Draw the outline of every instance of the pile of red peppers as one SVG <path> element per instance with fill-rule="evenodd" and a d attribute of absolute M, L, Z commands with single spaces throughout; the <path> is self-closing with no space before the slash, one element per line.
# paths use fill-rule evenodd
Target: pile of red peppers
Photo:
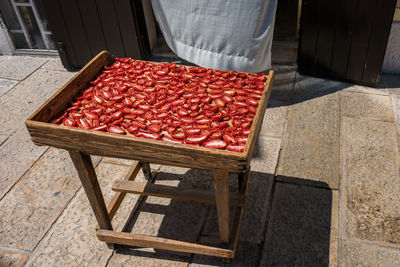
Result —
<path fill-rule="evenodd" d="M 56 124 L 97 131 L 107 131 L 114 134 L 129 134 L 140 137 L 176 143 L 181 143 L 218 149 L 225 149 L 237 152 L 243 152 L 256 111 L 264 89 L 265 74 L 252 74 L 233 71 L 225 71 L 196 67 L 178 66 L 174 63 L 154 63 L 136 60 L 129 58 L 117 58 L 112 66 L 105 66 L 101 75 L 95 80 L 90 82 L 91 86 L 75 97 L 64 113 L 52 122 Z"/>

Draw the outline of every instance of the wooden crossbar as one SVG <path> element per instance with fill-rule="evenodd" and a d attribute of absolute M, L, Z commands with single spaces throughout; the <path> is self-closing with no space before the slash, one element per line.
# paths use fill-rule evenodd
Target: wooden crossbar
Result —
<path fill-rule="evenodd" d="M 117 244 L 140 247 L 148 247 L 172 251 L 201 254 L 226 258 L 234 258 L 238 239 L 241 219 L 243 214 L 245 205 L 250 171 L 249 167 L 245 173 L 241 173 L 241 185 L 238 193 L 232 191 L 229 196 L 231 206 L 235 206 L 236 210 L 230 235 L 230 241 L 227 247 L 216 247 L 153 236 L 108 230 L 96 228 L 96 234 L 99 240 L 111 244 Z M 112 187 L 116 192 L 114 196 L 107 207 L 110 219 L 112 219 L 120 206 L 127 193 L 134 193 L 146 196 L 166 197 L 175 199 L 195 201 L 204 203 L 215 204 L 215 193 L 202 190 L 190 189 L 182 189 L 170 186 L 160 185 L 154 184 L 150 182 L 133 182 L 141 168 L 143 168 L 143 163 L 139 162 L 133 163 L 124 180 L 117 180 Z"/>
<path fill-rule="evenodd" d="M 127 193 L 123 192 L 116 192 L 113 197 L 109 203 L 107 207 L 107 210 L 110 220 L 111 221 L 115 215 Z M 125 175 L 125 180 L 132 181 L 135 179 L 142 166 L 142 162 L 134 162 L 131 166 L 126 176 Z M 96 225 L 96 230 L 98 230 L 100 226 Z"/>
<path fill-rule="evenodd" d="M 99 240 L 109 243 L 113 243 L 131 246 L 144 247 L 149 247 L 159 249 L 169 250 L 181 252 L 192 253 L 214 256 L 229 258 L 234 258 L 234 251 L 232 250 L 209 246 L 187 242 L 164 238 L 151 236 L 140 234 L 135 234 L 122 232 L 118 232 L 106 230 L 98 230 L 96 234 Z"/>
<path fill-rule="evenodd" d="M 178 188 L 176 187 L 150 183 L 146 182 L 136 182 L 125 180 L 117 180 L 112 187 L 112 190 L 119 192 L 123 192 L 143 195 L 175 199 L 182 200 L 199 202 L 211 204 L 216 204 L 215 193 L 207 191 L 195 189 L 190 189 Z M 246 199 L 245 195 L 239 193 L 231 192 L 229 197 L 231 206 L 241 207 L 245 206 Z"/>

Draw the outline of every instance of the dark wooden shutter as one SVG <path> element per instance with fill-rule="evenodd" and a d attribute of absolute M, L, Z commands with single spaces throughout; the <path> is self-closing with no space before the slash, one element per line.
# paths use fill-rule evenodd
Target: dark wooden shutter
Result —
<path fill-rule="evenodd" d="M 102 50 L 107 50 L 119 57 L 131 57 L 139 59 L 145 59 L 150 54 L 145 25 L 144 15 L 141 1 L 131 0 L 42 0 L 45 8 L 49 26 L 53 34 L 53 38 L 64 66 L 70 70 L 84 66 L 89 60 Z"/>
<path fill-rule="evenodd" d="M 383 62 L 397 0 L 303 0 L 300 25 L 300 36 L 298 54 L 298 69 L 301 74 L 322 77 L 351 81 L 356 83 L 376 86 L 379 82 Z"/>

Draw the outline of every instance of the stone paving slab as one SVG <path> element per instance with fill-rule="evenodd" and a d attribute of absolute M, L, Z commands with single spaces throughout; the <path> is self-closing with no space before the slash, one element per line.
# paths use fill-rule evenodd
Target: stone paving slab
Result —
<path fill-rule="evenodd" d="M 49 147 L 41 146 L 37 146 L 32 143 L 30 136 L 26 129 L 20 129 L 15 134 L 8 138 L 4 144 L 0 146 L 0 158 L 2 159 L 0 162 L 0 199 L 2 199 L 5 194 L 37 160 L 47 149 Z"/>
<path fill-rule="evenodd" d="M 0 97 L 6 93 L 14 87 L 18 82 L 19 81 L 4 79 L 0 79 Z"/>
<path fill-rule="evenodd" d="M 128 248 L 117 249 L 109 261 L 106 267 L 127 266 L 154 266 L 173 267 L 177 266 L 181 267 L 188 266 L 189 258 L 183 258 L 176 255 L 169 255 L 165 253 L 161 253 L 155 254 L 149 252 L 130 249 Z"/>
<path fill-rule="evenodd" d="M 245 210 L 242 218 L 240 230 L 239 240 L 259 244 L 264 236 L 265 225 L 268 208 L 270 204 L 270 199 L 274 178 L 272 174 L 257 172 L 251 172 L 251 176 L 249 184 L 247 202 Z M 211 206 L 202 234 L 204 236 L 219 236 L 217 212 L 215 206 Z M 231 208 L 230 213 L 231 221 L 230 225 L 232 225 L 233 215 L 234 217 L 235 208 Z"/>
<path fill-rule="evenodd" d="M 10 267 L 18 267 L 23 266 L 26 261 L 28 258 L 28 254 L 26 253 L 10 251 L 11 250 L 0 249 L 0 266 L 3 267 L 9 266 Z"/>
<path fill-rule="evenodd" d="M 95 233 L 95 227 L 97 223 L 84 190 L 81 187 L 76 196 L 71 202 L 32 255 L 27 262 L 27 266 L 105 266 L 112 254 L 113 250 L 109 249 L 104 242 L 98 240 Z M 100 163 L 96 170 L 102 192 L 107 204 L 113 195 L 111 187 L 115 180 L 123 178 L 129 169 L 128 167 L 105 163 Z M 121 230 L 127 219 L 132 208 L 136 204 L 137 196 L 128 194 L 112 222 L 114 227 L 117 231 Z"/>
<path fill-rule="evenodd" d="M 31 114 L 63 85 L 72 78 L 73 73 L 47 70 L 43 69 L 40 69 L 14 87 L 10 92 L 0 98 L 0 109 L 8 112 L 0 112 L 0 123 L 2 126 L 0 129 L 0 134 L 4 134 L 8 135 L 12 133 L 16 130 L 24 127 L 24 122 Z"/>
<path fill-rule="evenodd" d="M 34 168 L 30 169 L 8 194 L 0 201 L 0 246 L 6 246 L 28 250 L 33 250 L 38 243 L 43 237 L 51 226 L 80 187 L 80 182 L 78 177 L 67 152 L 56 149 L 51 149 L 36 163 Z"/>
<path fill-rule="evenodd" d="M 391 105 L 390 97 L 388 96 L 359 93 L 344 92 L 341 94 L 342 112 L 342 116 L 359 117 L 364 117 L 375 120 L 393 121 L 393 115 Z"/>
<path fill-rule="evenodd" d="M 0 133 L 0 146 L 10 137 L 7 135 L 1 135 Z"/>
<path fill-rule="evenodd" d="M 380 87 L 388 90 L 390 94 L 395 94 L 400 95 L 400 75 L 384 74 L 381 78 Z"/>
<path fill-rule="evenodd" d="M 391 99 L 394 116 L 394 120 L 396 128 L 396 132 L 399 150 L 400 152 L 400 94 L 398 95 L 391 95 Z"/>
<path fill-rule="evenodd" d="M 348 118 L 344 117 L 342 128 L 342 169 L 341 218 L 343 238 L 382 242 L 387 245 L 400 247 L 400 199 L 399 190 L 400 186 L 399 171 L 399 152 L 397 148 L 395 130 L 393 123 L 361 119 Z"/>
<path fill-rule="evenodd" d="M 203 255 L 194 255 L 192 260 L 189 266 L 191 267 L 210 266 L 244 266 L 249 267 L 254 266 L 258 266 L 259 255 L 260 253 L 260 249 L 259 245 L 247 242 L 243 242 L 239 241 L 237 245 L 237 249 L 235 254 L 235 258 L 233 259 L 229 263 L 225 263 L 223 258 L 216 257 Z M 207 237 L 203 237 L 200 241 L 201 244 L 216 246 L 220 245 L 218 239 Z"/>
<path fill-rule="evenodd" d="M 177 200 L 173 200 L 164 198 L 149 197 L 146 202 L 142 205 L 136 221 L 131 232 L 136 233 L 175 239 L 182 241 L 192 242 L 196 241 L 200 232 L 206 213 L 208 205 L 200 203 Z M 197 183 L 203 179 L 202 172 L 182 168 L 166 166 L 162 166 L 157 176 L 157 184 L 161 184 L 173 186 L 180 188 L 194 188 Z"/>
<path fill-rule="evenodd" d="M 277 101 L 275 100 L 281 101 L 286 103 L 290 103 L 293 99 L 294 93 L 294 85 L 296 74 L 296 66 L 280 65 L 273 65 L 272 67 L 275 72 L 275 77 L 270 98 L 271 101 Z"/>
<path fill-rule="evenodd" d="M 349 87 L 342 89 L 342 92 L 353 92 L 370 94 L 383 95 L 389 95 L 389 93 L 388 89 L 384 88 L 375 88 L 359 85 L 350 85 Z"/>
<path fill-rule="evenodd" d="M 280 137 L 283 135 L 288 109 L 288 104 L 284 102 L 276 101 L 269 101 L 268 106 L 265 113 L 262 127 L 260 132 L 260 136 L 267 136 Z"/>
<path fill-rule="evenodd" d="M 338 206 L 334 204 L 338 198 L 338 193 L 336 190 L 324 189 L 307 186 L 288 184 L 279 182 L 275 184 L 275 189 L 273 197 L 272 208 L 264 245 L 263 254 L 260 266 L 327 266 L 330 262 L 334 267 L 337 260 L 337 256 L 338 210 Z"/>
<path fill-rule="evenodd" d="M 324 82 L 320 79 L 310 78 L 304 78 L 296 86 L 296 103 L 290 107 L 289 112 L 287 126 L 277 171 L 280 180 L 291 181 L 292 179 L 301 178 L 304 183 L 309 183 L 319 182 L 320 186 L 324 186 L 334 188 L 338 188 L 339 184 L 339 139 L 340 119 L 339 96 L 335 91 L 341 83 Z M 319 88 L 316 86 L 322 84 L 326 87 Z"/>
<path fill-rule="evenodd" d="M 363 266 L 367 267 L 374 266 L 396 267 L 400 266 L 400 250 L 396 249 L 391 249 L 374 245 L 370 245 L 352 241 L 346 240 L 342 240 L 341 244 L 340 255 L 340 262 L 341 266 Z"/>
<path fill-rule="evenodd" d="M 10 79 L 17 80 L 23 80 L 42 65 L 47 62 L 47 58 L 38 57 L 22 56 L 0 56 L 0 78 Z"/>
<path fill-rule="evenodd" d="M 48 58 L 48 60 L 41 68 L 52 70 L 61 71 L 68 71 L 62 64 L 61 59 L 57 57 L 58 58 Z"/>
<path fill-rule="evenodd" d="M 348 83 L 335 81 L 326 79 L 316 78 L 308 76 L 301 75 L 297 73 L 296 75 L 295 92 L 294 103 L 298 103 L 335 93 L 346 89 L 352 86 L 352 84 Z"/>
<path fill-rule="evenodd" d="M 281 140 L 277 138 L 272 138 L 268 137 L 260 136 L 257 141 L 256 146 L 251 163 L 251 170 L 266 173 L 274 174 L 278 161 L 281 144 Z"/>

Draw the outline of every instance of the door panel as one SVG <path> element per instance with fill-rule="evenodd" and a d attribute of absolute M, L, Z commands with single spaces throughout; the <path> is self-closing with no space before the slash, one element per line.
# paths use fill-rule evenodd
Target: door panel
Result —
<path fill-rule="evenodd" d="M 87 0 L 83 1 L 75 0 L 42 0 L 46 11 L 50 28 L 53 32 L 54 40 L 60 55 L 62 61 L 65 67 L 70 70 L 84 66 L 92 57 L 103 50 L 107 50 L 119 57 L 131 57 L 144 60 L 149 53 L 148 46 L 141 44 L 149 40 L 141 38 L 146 35 L 141 27 L 137 26 L 138 16 L 144 18 L 144 13 L 141 5 L 134 5 L 139 0 Z"/>
<path fill-rule="evenodd" d="M 350 81 L 357 83 L 375 86 L 379 83 L 383 61 L 397 0 L 303 0 L 300 27 L 300 36 L 298 54 L 298 69 L 301 74 Z"/>

